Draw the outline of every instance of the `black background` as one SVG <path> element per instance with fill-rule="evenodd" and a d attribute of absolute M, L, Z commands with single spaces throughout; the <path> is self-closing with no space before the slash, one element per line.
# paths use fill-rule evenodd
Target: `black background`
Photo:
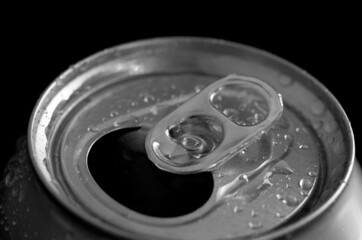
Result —
<path fill-rule="evenodd" d="M 14 153 L 16 139 L 27 131 L 27 127 L 31 112 L 40 94 L 50 83 L 54 79 L 69 66 L 90 55 L 106 48 L 127 42 L 141 39 L 165 36 L 201 36 L 219 38 L 242 43 L 266 50 L 290 61 L 310 73 L 318 79 L 333 93 L 343 106 L 353 126 L 357 147 L 357 157 L 359 153 L 358 146 L 362 146 L 362 132 L 360 111 L 362 107 L 360 84 L 361 76 L 361 39 L 359 35 L 360 25 L 356 19 L 347 19 L 341 16 L 331 19 L 325 19 L 321 16 L 322 21 L 315 21 L 305 22 L 307 15 L 298 24 L 289 19 L 275 23 L 265 19 L 259 24 L 252 25 L 253 20 L 240 18 L 228 19 L 224 22 L 215 21 L 209 22 L 207 17 L 200 21 L 190 21 L 181 25 L 173 23 L 170 19 L 166 18 L 158 22 L 149 22 L 150 18 L 134 20 L 130 19 L 120 19 L 98 22 L 98 20 L 91 22 L 84 19 L 78 22 L 65 22 L 66 14 L 62 14 L 61 24 L 52 18 L 33 19 L 33 15 L 12 21 L 5 22 L 2 31 L 2 42 L 1 97 L 1 128 L 2 132 L 1 155 L 1 166 Z"/>

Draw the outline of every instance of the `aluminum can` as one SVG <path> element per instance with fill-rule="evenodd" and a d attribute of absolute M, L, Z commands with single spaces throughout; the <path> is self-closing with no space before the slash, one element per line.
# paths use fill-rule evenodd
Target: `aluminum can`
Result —
<path fill-rule="evenodd" d="M 19 139 L 16 154 L 8 162 L 0 188 L 0 239 L 321 239 L 362 239 L 362 199 L 361 169 L 355 158 L 353 133 L 347 117 L 339 103 L 327 89 L 310 75 L 296 66 L 276 56 L 255 48 L 221 40 L 201 38 L 159 38 L 131 43 L 104 50 L 74 65 L 53 81 L 40 98 L 30 119 L 28 135 Z M 175 147 L 170 154 L 159 154 L 170 150 L 160 138 L 171 139 L 168 143 Z M 177 153 L 187 154 L 179 161 Z M 261 124 L 272 117 L 268 125 Z"/>

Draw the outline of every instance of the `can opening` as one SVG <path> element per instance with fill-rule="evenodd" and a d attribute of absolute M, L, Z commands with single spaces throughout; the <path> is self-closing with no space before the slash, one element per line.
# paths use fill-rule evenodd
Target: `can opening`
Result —
<path fill-rule="evenodd" d="M 144 143 L 147 133 L 146 129 L 140 128 L 130 128 L 114 131 L 105 135 L 95 142 L 88 155 L 88 165 L 90 172 L 97 183 L 105 192 L 115 200 L 126 207 L 139 213 L 155 217 L 175 217 L 185 215 L 196 210 L 206 203 L 212 194 L 214 184 L 212 174 L 208 172 L 186 175 L 179 175 L 161 170 L 148 160 L 144 147 Z"/>

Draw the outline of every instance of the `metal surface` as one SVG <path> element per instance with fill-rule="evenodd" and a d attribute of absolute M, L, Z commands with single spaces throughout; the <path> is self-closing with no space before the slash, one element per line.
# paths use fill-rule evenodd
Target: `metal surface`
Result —
<path fill-rule="evenodd" d="M 182 174 L 187 174 L 204 171 L 210 171 L 218 167 L 240 152 L 257 139 L 264 132 L 269 130 L 281 116 L 283 108 L 281 98 L 275 91 L 263 81 L 253 78 L 243 76 L 231 75 L 208 86 L 164 118 L 151 129 L 145 142 L 145 146 L 149 159 L 162 169 Z M 240 125 L 232 121 L 231 116 L 228 117 L 223 115 L 223 109 L 217 109 L 212 103 L 212 98 L 227 85 L 232 85 L 234 88 L 239 85 L 243 87 L 244 93 L 248 88 L 260 94 L 260 98 L 269 106 L 265 109 L 265 119 L 248 126 L 245 121 L 241 121 Z M 209 118 L 210 127 L 218 130 L 220 135 L 221 141 L 214 149 L 204 153 L 202 149 L 191 157 L 187 148 L 178 143 L 169 136 L 170 128 L 179 125 L 192 117 L 196 118 L 205 117 Z M 207 139 L 200 139 L 200 148 L 206 148 L 207 143 Z M 195 136 L 189 133 L 186 140 Z M 241 99 L 235 99 L 237 102 Z M 195 155 L 201 155 L 200 157 Z"/>
<path fill-rule="evenodd" d="M 345 227 L 341 211 L 351 212 L 348 205 L 342 208 L 340 200 L 351 174 L 354 160 L 354 147 L 353 136 L 348 120 L 339 104 L 329 92 L 312 77 L 292 64 L 267 53 L 249 47 L 218 40 L 190 38 L 158 39 L 119 46 L 88 58 L 67 71 L 49 86 L 34 110 L 28 133 L 30 154 L 37 174 L 52 197 L 73 215 L 83 220 L 93 228 L 117 237 L 140 239 L 158 238 L 163 239 L 188 239 L 233 238 L 241 235 L 239 229 L 246 230 L 241 234 L 263 239 L 282 237 L 289 238 L 308 236 L 312 231 L 316 234 L 326 216 L 334 211 L 342 217 L 331 223 Z M 207 222 L 198 219 L 214 205 L 220 185 L 229 187 L 232 179 L 241 180 L 252 177 L 245 172 L 241 175 L 226 176 L 233 167 L 223 168 L 213 175 L 215 188 L 209 202 L 198 210 L 186 216 L 165 219 L 145 216 L 122 206 L 103 192 L 90 174 L 87 164 L 87 157 L 92 145 L 105 134 L 119 129 L 138 126 L 148 129 L 160 119 L 203 88 L 217 79 L 231 73 L 254 77 L 265 81 L 282 94 L 286 107 L 287 118 L 294 119 L 288 130 L 293 130 L 293 149 L 285 160 L 290 166 L 296 164 L 290 184 L 294 187 L 289 189 L 285 184 L 288 177 L 270 178 L 266 174 L 271 168 L 253 178 L 257 182 L 269 181 L 274 185 L 258 193 L 263 194 L 269 191 L 273 193 L 268 202 L 276 205 L 264 207 L 272 210 L 266 215 L 261 217 L 255 212 L 262 207 L 263 201 L 246 201 L 243 213 L 236 208 L 235 201 L 225 201 L 220 210 L 215 210 Z M 305 202 L 305 206 L 301 209 L 296 206 L 286 206 L 295 199 L 276 193 L 278 179 L 286 192 L 294 196 L 298 203 Z M 312 195 L 301 194 L 304 177 L 314 181 L 307 193 L 314 191 Z M 354 222 L 352 234 L 344 237 L 358 236 L 358 222 Z M 347 196 L 352 200 L 362 188 L 353 180 L 355 196 Z M 280 159 L 287 149 L 279 148 L 277 154 Z M 284 140 L 287 147 L 291 141 L 287 136 Z M 356 169 L 354 179 L 360 179 L 360 175 Z M 230 216 L 229 222 L 238 224 L 226 224 L 225 219 Z M 11 193 L 6 191 L 5 197 L 10 199 Z M 252 151 L 244 153 L 255 158 Z M 282 167 L 287 168 L 282 161 L 277 161 Z M 157 92 L 150 96 L 144 93 L 152 93 L 152 89 Z M 249 174 L 256 165 L 250 165 Z M 314 143 L 307 145 L 299 140 Z M 318 167 L 310 169 L 315 163 Z M 292 218 L 283 218 L 283 214 Z M 245 219 L 242 214 L 249 214 Z"/>

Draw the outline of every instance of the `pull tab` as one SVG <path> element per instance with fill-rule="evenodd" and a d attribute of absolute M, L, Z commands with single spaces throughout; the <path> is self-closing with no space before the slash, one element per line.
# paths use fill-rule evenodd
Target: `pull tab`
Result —
<path fill-rule="evenodd" d="M 147 136 L 145 145 L 148 156 L 160 169 L 181 174 L 186 174 L 212 170 L 224 163 L 250 144 L 261 134 L 269 129 L 280 118 L 283 108 L 281 96 L 273 88 L 263 81 L 252 77 L 230 75 L 210 85 L 165 117 L 151 129 Z"/>

